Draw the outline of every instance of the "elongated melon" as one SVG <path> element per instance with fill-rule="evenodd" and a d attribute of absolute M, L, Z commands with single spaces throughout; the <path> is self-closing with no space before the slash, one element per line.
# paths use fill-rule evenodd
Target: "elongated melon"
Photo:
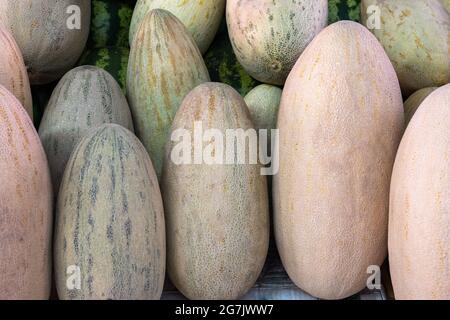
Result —
<path fill-rule="evenodd" d="M 217 32 L 224 13 L 226 0 L 173 0 L 169 1 L 165 0 L 138 0 L 135 7 L 131 23 L 129 40 L 131 45 L 136 34 L 140 24 L 151 10 L 158 9 L 163 9 L 168 11 L 175 15 L 186 27 L 198 46 L 202 54 L 205 53 L 211 44 Z"/>
<path fill-rule="evenodd" d="M 213 129 L 220 136 L 225 136 L 228 129 L 252 130 L 253 126 L 245 103 L 239 94 L 228 85 L 216 83 L 206 83 L 197 87 L 185 98 L 173 124 L 172 133 L 176 138 L 178 129 L 184 129 L 189 134 L 177 143 L 170 139 L 167 144 L 162 185 L 167 225 L 168 274 L 178 289 L 189 299 L 236 299 L 244 295 L 252 286 L 261 272 L 268 251 L 269 231 L 268 197 L 266 178 L 260 174 L 261 165 L 246 163 L 225 164 L 225 154 L 234 152 L 234 143 L 231 151 L 212 144 L 212 138 L 203 137 L 204 157 L 214 158 L 213 163 L 205 161 L 194 165 L 195 154 L 183 164 L 173 160 L 178 156 L 179 143 L 190 152 L 195 128 L 201 125 L 206 136 L 206 130 Z M 220 138 L 216 137 L 215 143 L 219 143 Z"/>
<path fill-rule="evenodd" d="M 102 69 L 91 66 L 81 66 L 70 71 L 63 77 L 54 90 L 45 111 L 39 130 L 40 136 L 48 157 L 54 186 L 57 191 L 67 162 L 76 144 L 92 129 L 100 126 L 105 123 L 117 123 L 133 131 L 133 125 L 130 111 L 126 99 L 117 83 L 111 75 Z"/>
<path fill-rule="evenodd" d="M 235 53 L 239 61 L 248 73 L 257 80 L 268 84 L 283 85 L 288 75 L 298 58 L 309 43 L 327 24 L 328 14 L 328 2 L 324 0 L 317 0 L 313 1 L 307 0 L 274 0 L 227 0 L 226 17 L 231 42 Z"/>
<path fill-rule="evenodd" d="M 58 79 L 74 65 L 80 56 L 88 39 L 91 9 L 91 0 L 15 0 L 1 0 L 0 5 L 0 23 L 8 28 L 16 41 L 23 55 L 29 76 L 30 83 L 34 85 L 48 83 Z"/>
<path fill-rule="evenodd" d="M 394 291 L 396 299 L 450 299 L 450 144 L 450 85 L 446 85 L 431 93 L 420 106 L 410 123 L 404 135 L 397 154 L 392 178 L 390 198 L 389 243 L 389 251 L 390 269 Z"/>
<path fill-rule="evenodd" d="M 62 299 L 159 299 L 163 288 L 165 269 L 165 228 L 162 201 L 157 179 L 149 157 L 144 147 L 130 131 L 116 124 L 105 124 L 81 140 L 71 157 L 65 172 L 58 198 L 55 243 L 55 270 L 58 295 Z"/>
<path fill-rule="evenodd" d="M 146 147 L 150 155 L 158 177 L 161 175 L 165 144 L 170 131 L 170 127 L 183 98 L 194 88 L 199 84 L 209 81 L 209 75 L 202 57 L 194 41 L 184 26 L 174 15 L 164 10 L 157 9 L 151 11 L 143 20 L 138 30 L 131 48 L 130 57 L 128 64 L 127 85 L 127 93 L 137 135 Z"/>
<path fill-rule="evenodd" d="M 0 25 L 0 49 L 0 84 L 2 85 L 16 96 L 31 118 L 33 117 L 33 110 L 31 90 L 27 73 L 24 63 L 22 55 L 14 39 L 11 35 L 8 30 Z"/>
<path fill-rule="evenodd" d="M 30 118 L 17 99 L 4 87 L 0 85 L 0 174 L 1 178 L 0 191 L 0 300 L 9 299 L 48 299 L 50 294 L 52 219 L 52 189 L 48 165 L 45 154 L 37 133 Z"/>
<path fill-rule="evenodd" d="M 364 288 L 373 266 L 381 266 L 387 254 L 387 236 L 389 185 L 395 155 L 404 127 L 403 105 L 399 84 L 394 69 L 382 47 L 368 30 L 355 22 L 341 21 L 326 28 L 316 37 L 297 62 L 284 87 L 278 119 L 278 127 L 280 131 L 279 158 L 279 173 L 274 178 L 274 214 L 276 242 L 284 265 L 290 277 L 300 287 L 318 298 L 339 299 L 353 295 Z"/>

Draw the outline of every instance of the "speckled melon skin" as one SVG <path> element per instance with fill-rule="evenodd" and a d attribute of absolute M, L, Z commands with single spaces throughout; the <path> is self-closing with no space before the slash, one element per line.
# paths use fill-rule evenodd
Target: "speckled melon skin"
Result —
<path fill-rule="evenodd" d="M 405 116 L 406 124 L 408 124 L 421 104 L 431 93 L 437 89 L 436 87 L 432 87 L 430 88 L 424 88 L 417 91 L 413 94 L 407 99 L 404 104 Z"/>
<path fill-rule="evenodd" d="M 52 178 L 53 186 L 58 190 L 65 167 L 73 150 L 78 142 L 93 128 L 99 127 L 106 123 L 117 123 L 133 131 L 133 124 L 130 110 L 126 99 L 117 83 L 109 73 L 100 68 L 92 66 L 81 66 L 70 71 L 62 78 L 54 90 L 44 113 L 39 129 L 39 134 L 49 161 Z"/>
<path fill-rule="evenodd" d="M 162 200 L 157 179 L 150 159 L 144 147 L 130 131 L 116 124 L 106 124 L 81 140 L 70 159 L 61 186 L 57 207 L 55 245 L 54 243 L 56 284 L 59 299 L 111 299 L 115 300 L 128 299 L 159 299 L 162 293 L 165 271 L 165 229 Z M 81 276 L 81 290 L 70 290 L 66 285 L 68 277 L 66 271 L 69 266 L 79 266 Z"/>
<path fill-rule="evenodd" d="M 277 125 L 277 117 L 282 94 L 282 90 L 278 87 L 270 85 L 262 84 L 251 90 L 244 98 L 245 101 L 249 109 L 251 117 L 256 129 L 266 129 L 268 130 L 275 129 Z"/>
<path fill-rule="evenodd" d="M 136 133 L 147 149 L 159 179 L 161 174 L 164 155 L 164 147 L 170 131 L 170 127 L 177 111 L 184 97 L 196 86 L 210 80 L 208 71 L 198 48 L 185 27 L 174 15 L 165 10 L 158 9 L 150 11 L 141 24 L 131 48 L 127 77 L 127 95 L 133 117 Z"/>
<path fill-rule="evenodd" d="M 328 2 L 324 0 L 311 1 L 307 0 L 294 1 L 290 0 L 263 0 L 259 1 L 249 0 L 227 0 L 226 16 L 229 34 L 236 55 L 239 61 L 250 75 L 261 82 L 278 85 L 283 85 L 289 73 L 300 55 L 313 38 L 327 25 L 328 13 Z"/>
<path fill-rule="evenodd" d="M 185 296 L 191 299 L 236 299 L 244 295 L 254 284 L 261 271 L 267 254 L 269 238 L 269 219 L 267 185 L 265 176 L 260 176 L 260 166 L 248 164 L 236 165 L 190 165 L 186 164 L 176 165 L 171 161 L 171 153 L 176 143 L 169 140 L 167 146 L 162 185 L 167 225 L 168 265 L 168 272 L 172 281 Z M 216 83 L 207 83 L 197 87 L 186 97 L 176 116 L 172 129 L 184 128 L 192 132 L 196 121 L 202 121 L 203 130 L 214 128 L 224 133 L 226 129 L 241 128 L 245 130 L 253 127 L 248 110 L 241 96 L 228 85 Z"/>
<path fill-rule="evenodd" d="M 407 97 L 414 92 L 425 87 L 437 87 L 450 83 L 450 15 L 439 0 L 412 1 L 408 0 L 363 0 L 361 4 L 362 19 L 363 23 L 367 22 L 367 8 L 371 5 L 377 5 L 381 10 L 381 29 L 372 31 L 382 44 L 394 66 L 397 73 L 404 96 Z"/>
<path fill-rule="evenodd" d="M 22 55 L 14 39 L 7 29 L 1 26 L 0 27 L 0 52 L 0 84 L 3 86 L 16 96 L 31 118 L 33 117 L 32 100 L 31 90 L 28 77 L 27 71 L 25 67 Z"/>
<path fill-rule="evenodd" d="M 278 119 L 280 133 L 279 156 L 279 173 L 274 178 L 274 217 L 276 242 L 284 265 L 291 279 L 302 289 L 314 296 L 327 299 L 339 299 L 351 296 L 364 288 L 368 279 L 367 268 L 372 265 L 381 265 L 386 257 L 389 190 L 389 185 L 395 154 L 404 129 L 404 119 L 401 92 L 395 72 L 383 49 L 374 36 L 358 23 L 346 21 L 340 21 L 326 28 L 316 37 L 297 62 L 284 87 Z"/>
<path fill-rule="evenodd" d="M 74 65 L 80 56 L 87 41 L 89 31 L 91 8 L 91 0 L 19 0 L 1 0 L 0 5 L 0 23 L 8 27 L 22 52 L 29 76 L 30 83 L 35 85 L 48 83 L 58 79 Z M 71 13 L 66 13 L 70 5 L 77 5 L 80 9 L 81 29 L 69 29 L 66 21 L 72 22 Z"/>
<path fill-rule="evenodd" d="M 226 0 L 142 0 L 138 0 L 134 10 L 130 30 L 130 35 L 129 40 L 131 45 L 140 24 L 144 19 L 147 13 L 154 9 L 163 9 L 168 11 L 175 15 L 186 27 L 198 46 L 203 55 L 211 44 L 219 28 L 225 9 Z"/>
<path fill-rule="evenodd" d="M 450 84 L 438 89 L 428 96 L 419 108 L 410 123 L 401 142 L 396 159 L 392 178 L 390 200 L 389 241 L 389 248 L 390 270 L 396 299 L 450 299 L 450 189 Z"/>
<path fill-rule="evenodd" d="M 0 85 L 0 173 L 1 177 L 0 194 L 0 300 L 7 299 L 48 299 L 50 294 L 52 219 L 52 188 L 47 160 L 37 133 L 30 118 L 17 99 L 4 87 Z"/>

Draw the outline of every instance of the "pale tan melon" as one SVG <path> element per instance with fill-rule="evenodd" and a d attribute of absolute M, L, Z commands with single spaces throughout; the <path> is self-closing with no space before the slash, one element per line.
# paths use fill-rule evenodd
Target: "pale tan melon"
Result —
<path fill-rule="evenodd" d="M 426 98 L 417 111 L 410 123 L 401 142 L 396 159 L 392 178 L 390 198 L 389 242 L 389 249 L 390 269 L 396 299 L 450 299 L 450 136 L 450 84 L 438 89 Z"/>
<path fill-rule="evenodd" d="M 274 177 L 274 217 L 276 241 L 284 265 L 290 277 L 300 287 L 318 298 L 337 299 L 348 297 L 363 289 L 369 276 L 366 269 L 373 265 L 381 266 L 387 254 L 387 234 L 389 185 L 395 154 L 404 126 L 402 98 L 396 74 L 384 50 L 376 39 L 365 27 L 353 22 L 343 21 L 331 25 L 320 33 L 301 56 L 288 78 L 283 93 L 278 119 L 280 134 L 279 155 L 280 173 Z"/>
<path fill-rule="evenodd" d="M 266 178 L 260 174 L 260 164 L 238 163 L 228 165 L 215 162 L 213 164 L 203 161 L 199 164 L 190 163 L 176 163 L 173 158 L 178 152 L 180 142 L 171 139 L 167 143 L 162 185 L 167 231 L 167 259 L 169 276 L 178 289 L 189 299 L 236 299 L 241 297 L 253 286 L 261 271 L 267 254 L 269 237 L 269 220 L 267 187 Z M 184 100 L 176 116 L 172 129 L 172 135 L 181 128 L 188 130 L 188 135 L 183 142 L 188 144 L 189 138 L 193 139 L 195 123 L 200 123 L 204 130 L 215 129 L 224 136 L 227 129 L 241 128 L 245 130 L 253 128 L 248 110 L 241 96 L 227 84 L 207 83 L 194 88 Z M 204 154 L 210 154 L 218 160 L 222 158 L 219 149 L 211 145 L 211 139 L 203 142 Z"/>
<path fill-rule="evenodd" d="M 0 85 L 0 231 L 0 300 L 7 299 L 48 299 L 50 294 L 52 219 L 52 206 L 53 200 L 50 174 L 46 157 L 38 135 L 30 118 L 15 96 L 4 87 Z"/>
<path fill-rule="evenodd" d="M 32 100 L 31 90 L 27 73 L 26 67 L 25 67 L 22 55 L 14 39 L 7 29 L 1 26 L 0 27 L 0 84 L 3 86 L 16 96 L 31 118 L 33 117 Z"/>

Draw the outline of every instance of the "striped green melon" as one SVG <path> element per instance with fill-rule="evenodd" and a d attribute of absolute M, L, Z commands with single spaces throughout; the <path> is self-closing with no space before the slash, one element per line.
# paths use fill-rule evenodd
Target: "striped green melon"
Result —
<path fill-rule="evenodd" d="M 150 159 L 144 147 L 130 131 L 116 124 L 105 124 L 81 140 L 71 157 L 63 178 L 57 204 L 55 239 L 54 247 L 56 283 L 59 299 L 159 299 L 162 292 L 165 273 L 165 228 L 161 195 L 157 179 Z M 77 278 L 69 278 L 73 274 Z"/>
<path fill-rule="evenodd" d="M 329 24 L 331 24 L 340 20 L 350 20 L 359 22 L 361 18 L 360 9 L 360 4 L 361 0 L 328 0 L 328 8 L 329 14 L 328 18 Z"/>
<path fill-rule="evenodd" d="M 140 24 L 144 19 L 147 13 L 155 9 L 163 9 L 168 11 L 175 15 L 186 27 L 202 53 L 205 53 L 213 40 L 219 27 L 221 21 L 224 14 L 226 0 L 169 0 L 138 0 L 134 10 L 130 30 L 130 35 L 129 39 L 131 44 L 136 34 Z"/>
<path fill-rule="evenodd" d="M 127 94 L 133 116 L 136 133 L 148 150 L 159 178 L 162 168 L 164 148 L 173 119 L 185 95 L 199 84 L 209 81 L 208 71 L 196 44 L 182 23 L 168 11 L 157 9 L 151 11 L 143 20 L 132 44 L 127 76 Z"/>
<path fill-rule="evenodd" d="M 95 48 L 86 50 L 79 62 L 79 65 L 92 65 L 101 68 L 105 70 L 112 75 L 121 87 L 124 93 L 126 92 L 126 78 L 128 62 L 130 50 L 126 47 L 115 47 L 111 47 L 99 48 Z"/>
<path fill-rule="evenodd" d="M 245 96 L 248 92 L 260 83 L 249 75 L 238 61 L 232 47 L 229 37 L 225 20 L 223 22 L 217 36 L 209 49 L 205 55 L 205 62 L 209 71 L 212 81 L 224 83 L 231 86 L 243 96 Z"/>
<path fill-rule="evenodd" d="M 105 123 L 117 123 L 133 131 L 131 114 L 125 97 L 113 77 L 102 69 L 91 66 L 82 66 L 74 69 L 67 73 L 57 85 L 47 106 L 39 129 L 39 133 L 49 161 L 52 179 L 55 190 L 59 190 L 59 185 L 67 162 L 75 146 L 79 141 L 90 129 L 95 128 Z"/>
<path fill-rule="evenodd" d="M 101 48 L 110 46 L 125 47 L 129 46 L 128 38 L 130 25 L 133 12 L 133 5 L 130 1 L 118 0 L 92 0 L 92 6 L 91 29 L 88 41 L 87 48 Z"/>
<path fill-rule="evenodd" d="M 252 286 L 260 274 L 267 254 L 269 238 L 269 223 L 268 200 L 266 178 L 260 174 L 261 165 L 257 164 L 208 164 L 204 162 L 200 164 L 178 163 L 173 162 L 173 154 L 178 155 L 180 141 L 176 142 L 170 140 L 167 144 L 162 185 L 167 225 L 167 246 L 168 272 L 171 279 L 178 289 L 189 299 L 236 299 L 244 295 Z M 199 86 L 188 94 L 178 112 L 173 124 L 172 133 L 181 128 L 187 130 L 188 136 L 182 139 L 188 145 L 187 139 L 192 139 L 194 128 L 200 121 L 204 130 L 215 129 L 225 136 L 227 129 L 252 129 L 253 125 L 247 108 L 241 96 L 228 85 L 216 83 L 207 83 Z M 216 148 L 211 147 L 207 153 L 219 160 L 224 160 Z M 206 154 L 210 141 L 203 144 Z"/>
<path fill-rule="evenodd" d="M 52 189 L 47 160 L 38 135 L 30 118 L 15 96 L 0 84 L 0 235 L 0 300 L 9 299 L 48 299 L 50 294 L 51 272 L 52 204 Z"/>
<path fill-rule="evenodd" d="M 406 124 L 408 124 L 421 104 L 431 93 L 437 89 L 437 87 L 432 87 L 428 88 L 424 88 L 417 91 L 413 94 L 406 100 L 404 104 L 405 116 L 405 120 Z"/>

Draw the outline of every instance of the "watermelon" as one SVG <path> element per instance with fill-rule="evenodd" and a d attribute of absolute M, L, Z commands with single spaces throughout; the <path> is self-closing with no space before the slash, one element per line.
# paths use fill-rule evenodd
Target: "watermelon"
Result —
<path fill-rule="evenodd" d="M 329 0 L 329 25 L 340 20 L 350 20 L 360 22 L 360 0 Z"/>
<path fill-rule="evenodd" d="M 207 67 L 212 81 L 224 83 L 231 86 L 243 96 L 244 96 L 253 88 L 260 84 L 257 80 L 253 79 L 244 69 L 238 61 L 234 52 L 229 38 L 225 21 L 224 20 L 215 39 L 210 48 L 204 56 L 206 65 Z"/>
<path fill-rule="evenodd" d="M 165 226 L 162 200 L 157 178 L 150 159 L 143 145 L 129 130 L 114 124 L 107 124 L 94 131 L 81 140 L 71 157 L 65 172 L 59 195 L 56 213 L 55 244 L 54 248 L 56 283 L 59 299 L 134 299 L 159 299 L 162 292 L 165 274 Z"/>
<path fill-rule="evenodd" d="M 135 1 L 113 0 L 92 0 L 92 11 L 91 30 L 88 42 L 88 48 L 98 48 L 110 46 L 128 47 L 128 38 L 132 15 Z"/>
<path fill-rule="evenodd" d="M 126 90 L 126 78 L 129 55 L 130 51 L 128 47 L 112 47 L 99 48 L 95 48 L 86 50 L 79 62 L 78 65 L 92 65 L 103 69 L 107 71 L 112 75 L 119 84 L 125 94 Z"/>

